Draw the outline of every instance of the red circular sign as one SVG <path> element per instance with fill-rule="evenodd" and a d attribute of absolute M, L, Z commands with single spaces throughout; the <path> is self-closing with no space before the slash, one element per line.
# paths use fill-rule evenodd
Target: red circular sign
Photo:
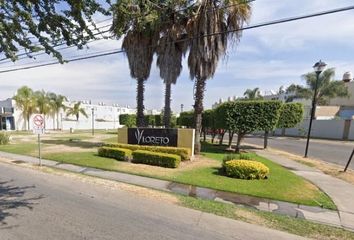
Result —
<path fill-rule="evenodd" d="M 42 116 L 40 115 L 36 115 L 33 120 L 34 124 L 38 127 L 42 127 L 44 122 L 44 120 Z"/>

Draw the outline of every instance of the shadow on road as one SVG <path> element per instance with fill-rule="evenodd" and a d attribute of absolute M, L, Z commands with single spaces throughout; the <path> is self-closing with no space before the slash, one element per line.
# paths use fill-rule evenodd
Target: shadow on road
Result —
<path fill-rule="evenodd" d="M 20 187 L 12 185 L 12 181 L 2 181 L 0 184 L 0 229 L 5 229 L 17 227 L 16 225 L 9 226 L 6 221 L 6 218 L 11 216 L 13 217 L 17 217 L 17 214 L 11 212 L 15 209 L 22 208 L 27 208 L 28 210 L 32 210 L 34 205 L 38 204 L 38 200 L 42 199 L 43 197 L 42 195 L 34 197 L 25 197 L 25 192 L 29 189 L 35 188 L 35 186 L 30 186 Z"/>

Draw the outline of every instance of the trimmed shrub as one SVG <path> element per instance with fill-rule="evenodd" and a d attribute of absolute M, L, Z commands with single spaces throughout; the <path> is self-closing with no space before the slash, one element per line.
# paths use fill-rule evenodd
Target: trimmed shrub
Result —
<path fill-rule="evenodd" d="M 106 144 L 105 146 L 117 148 L 122 148 L 129 149 L 133 151 L 140 150 L 144 150 L 153 152 L 157 152 L 171 154 L 179 155 L 180 156 L 182 161 L 185 161 L 190 160 L 190 152 L 191 150 L 187 148 L 169 147 L 156 146 L 138 145 L 127 144 L 123 144 L 117 143 L 119 144 Z"/>
<path fill-rule="evenodd" d="M 119 148 L 105 147 L 100 147 L 98 150 L 98 155 L 103 157 L 112 158 L 119 160 L 123 160 L 127 161 L 131 159 L 132 155 L 132 151 L 128 149 Z"/>
<path fill-rule="evenodd" d="M 1 132 L 0 133 L 0 145 L 5 145 L 9 143 L 10 141 L 10 137 L 7 133 Z"/>
<path fill-rule="evenodd" d="M 133 157 L 132 162 L 137 163 L 141 163 L 145 164 L 158 166 L 170 168 L 176 168 L 180 165 L 181 157 L 177 155 L 164 153 L 153 152 L 142 150 L 137 150 L 132 153 Z"/>
<path fill-rule="evenodd" d="M 269 168 L 262 163 L 255 161 L 245 160 L 239 159 L 241 160 L 231 160 L 225 163 L 225 168 L 227 176 L 243 179 L 262 179 L 266 178 L 269 173 Z"/>
<path fill-rule="evenodd" d="M 225 163 L 232 160 L 237 160 L 241 159 L 246 160 L 253 160 L 253 158 L 252 154 L 248 153 L 243 153 L 239 154 L 228 154 L 223 157 L 222 167 L 225 171 Z"/>

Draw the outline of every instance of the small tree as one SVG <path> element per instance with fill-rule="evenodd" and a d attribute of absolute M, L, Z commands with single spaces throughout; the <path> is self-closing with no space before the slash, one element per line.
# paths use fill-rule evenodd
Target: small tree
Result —
<path fill-rule="evenodd" d="M 214 111 L 215 123 L 215 129 L 216 127 L 218 134 L 219 132 L 219 145 L 222 145 L 223 143 L 224 136 L 226 131 L 229 127 L 230 124 L 227 118 L 227 115 L 230 108 L 231 110 L 231 104 L 233 104 L 228 102 L 218 106 Z M 229 142 L 229 148 L 230 146 L 230 140 Z"/>
<path fill-rule="evenodd" d="M 182 126 L 184 126 L 190 128 L 194 126 L 194 111 L 190 111 L 188 112 L 184 112 L 180 113 L 179 121 L 179 125 Z"/>
<path fill-rule="evenodd" d="M 214 142 L 214 139 L 216 134 L 215 121 L 215 117 L 214 110 L 209 109 L 204 111 L 202 117 L 202 126 L 203 140 L 206 141 L 206 135 L 210 132 L 212 136 L 212 142 Z"/>
<path fill-rule="evenodd" d="M 234 102 L 230 102 L 221 106 L 225 106 L 225 117 L 224 117 L 227 128 L 230 134 L 237 133 L 238 138 L 237 139 L 236 152 L 239 153 L 241 143 L 245 135 L 253 132 L 258 130 L 271 129 L 275 127 L 279 117 L 281 103 L 277 101 L 238 101 Z M 232 139 L 230 135 L 229 144 Z"/>
<path fill-rule="evenodd" d="M 127 127 L 132 127 L 136 126 L 136 115 L 134 114 L 123 114 L 119 115 L 119 120 L 120 124 L 125 125 Z"/>
<path fill-rule="evenodd" d="M 262 110 L 259 114 L 261 119 L 260 120 L 260 125 L 264 131 L 264 148 L 267 148 L 268 144 L 268 140 L 269 132 L 275 129 L 277 125 L 279 119 L 280 113 L 282 106 L 283 105 L 281 101 L 264 101 L 263 103 Z"/>
<path fill-rule="evenodd" d="M 285 105 L 284 103 L 280 111 L 280 116 L 277 124 L 277 128 L 292 128 L 299 124 L 303 119 L 304 112 L 304 108 L 302 104 L 300 103 L 286 103 Z"/>
<path fill-rule="evenodd" d="M 78 102 L 74 104 L 74 106 L 67 109 L 67 116 L 71 116 L 71 115 L 76 117 L 76 120 L 78 123 L 80 115 L 82 115 L 86 117 L 87 119 L 88 117 L 88 116 L 84 108 L 81 107 L 81 102 Z"/>

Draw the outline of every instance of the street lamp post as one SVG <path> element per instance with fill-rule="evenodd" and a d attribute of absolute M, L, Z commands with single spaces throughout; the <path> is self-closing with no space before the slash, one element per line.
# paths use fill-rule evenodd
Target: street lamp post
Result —
<path fill-rule="evenodd" d="M 349 166 L 354 155 L 354 148 L 349 159 L 345 167 L 344 172 L 346 172 L 346 171 Z"/>
<path fill-rule="evenodd" d="M 90 109 L 92 110 L 92 136 L 94 136 L 94 108 Z"/>
<path fill-rule="evenodd" d="M 316 75 L 316 79 L 314 93 L 312 102 L 312 106 L 310 120 L 308 132 L 307 136 L 307 140 L 305 152 L 305 156 L 303 157 L 307 158 L 308 156 L 308 151 L 310 138 L 312 125 L 313 120 L 315 116 L 316 107 L 317 101 L 317 97 L 318 87 L 319 77 L 321 73 L 324 69 L 326 67 L 326 63 L 325 63 L 320 60 L 320 61 L 316 63 L 313 67 L 315 71 Z"/>

